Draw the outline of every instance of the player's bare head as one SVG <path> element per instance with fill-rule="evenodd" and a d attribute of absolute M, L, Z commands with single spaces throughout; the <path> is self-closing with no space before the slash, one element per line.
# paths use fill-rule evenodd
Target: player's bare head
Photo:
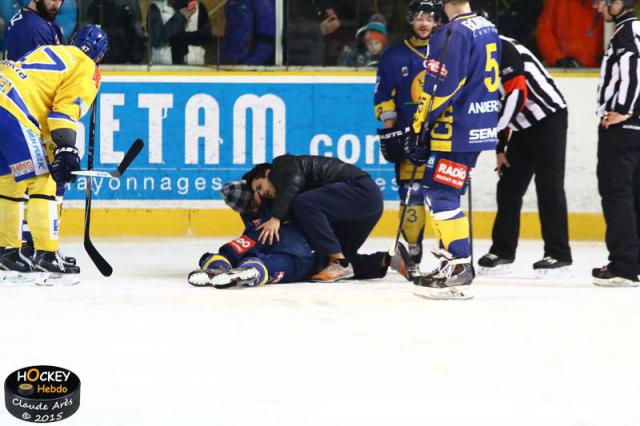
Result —
<path fill-rule="evenodd" d="M 272 182 L 270 181 L 269 176 L 272 166 L 270 163 L 263 163 L 256 166 L 244 175 L 243 179 L 250 185 L 251 189 L 263 199 L 270 199 L 275 198 L 276 193 L 276 189 Z"/>
<path fill-rule="evenodd" d="M 444 7 L 444 12 L 450 20 L 461 14 L 471 12 L 471 6 L 469 1 L 461 0 L 442 0 Z"/>
<path fill-rule="evenodd" d="M 592 3 L 593 7 L 597 9 L 602 15 L 605 19 L 606 22 L 613 22 L 614 18 L 615 18 L 623 13 L 628 10 L 632 10 L 636 4 L 636 0 L 593 0 Z"/>
<path fill-rule="evenodd" d="M 440 21 L 442 10 L 437 1 L 431 0 L 414 0 L 409 4 L 408 9 L 407 20 L 410 25 L 415 36 L 421 39 L 427 39 L 433 31 Z"/>
<path fill-rule="evenodd" d="M 36 10 L 40 16 L 51 22 L 54 21 L 64 1 L 65 0 L 32 0 L 29 7 Z"/>

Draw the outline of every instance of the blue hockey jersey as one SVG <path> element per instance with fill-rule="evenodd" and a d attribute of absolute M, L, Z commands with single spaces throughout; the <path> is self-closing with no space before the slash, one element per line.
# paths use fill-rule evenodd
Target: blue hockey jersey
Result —
<path fill-rule="evenodd" d="M 428 47 L 418 45 L 411 39 L 406 39 L 401 43 L 395 44 L 386 51 L 381 58 L 378 65 L 376 85 L 374 99 L 376 118 L 381 121 L 391 119 L 396 120 L 396 127 L 403 128 L 411 125 L 419 102 L 424 82 L 426 61 L 428 54 Z"/>
<path fill-rule="evenodd" d="M 488 20 L 473 13 L 457 15 L 450 23 L 441 27 L 432 34 L 429 41 L 430 53 L 422 96 L 413 123 L 413 128 L 416 133 L 420 132 L 427 119 L 427 110 L 437 82 L 437 89 L 432 111 L 428 118 L 428 127 L 431 131 L 431 150 L 445 152 L 476 152 L 495 149 L 498 140 L 497 123 L 500 110 L 499 75 L 499 62 L 501 54 L 501 44 L 496 27 Z M 447 37 L 449 37 L 446 58 L 443 53 Z"/>
<path fill-rule="evenodd" d="M 12 17 L 5 31 L 5 46 L 8 60 L 17 61 L 31 51 L 40 46 L 61 44 L 62 38 L 62 32 L 60 27 L 57 23 L 48 21 L 29 8 L 23 8 L 19 13 Z"/>

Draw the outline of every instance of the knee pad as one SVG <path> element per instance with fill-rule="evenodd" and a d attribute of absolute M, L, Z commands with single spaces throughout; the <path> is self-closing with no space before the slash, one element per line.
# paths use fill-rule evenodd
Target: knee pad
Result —
<path fill-rule="evenodd" d="M 261 286 L 267 283 L 269 279 L 269 272 L 266 266 L 260 259 L 255 257 L 251 257 L 243 260 L 237 267 L 244 267 L 255 268 L 259 273 L 259 277 L 257 286 Z"/>
<path fill-rule="evenodd" d="M 211 269 L 228 269 L 232 268 L 231 262 L 224 256 L 220 254 L 212 253 L 204 253 L 201 257 L 199 261 L 199 267 L 204 270 Z"/>
<path fill-rule="evenodd" d="M 411 206 L 419 206 L 424 205 L 424 187 L 419 181 L 415 181 L 412 187 L 411 194 L 408 205 Z M 398 193 L 400 198 L 401 203 L 403 206 L 409 187 L 409 181 L 400 181 Z"/>

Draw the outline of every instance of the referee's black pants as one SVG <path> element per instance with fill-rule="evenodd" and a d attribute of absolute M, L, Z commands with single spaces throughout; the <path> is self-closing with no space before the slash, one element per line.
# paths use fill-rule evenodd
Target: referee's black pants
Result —
<path fill-rule="evenodd" d="M 637 280 L 637 276 L 640 272 L 639 233 L 640 203 L 640 118 L 628 120 L 620 124 L 612 126 L 607 129 L 599 127 L 597 176 L 603 211 L 606 223 L 606 242 L 610 255 L 608 269 L 616 275 L 630 279 Z"/>
<path fill-rule="evenodd" d="M 545 118 L 529 128 L 513 133 L 508 145 L 506 155 L 511 167 L 505 167 L 497 185 L 497 201 L 498 209 L 492 232 L 493 243 L 490 252 L 506 259 L 515 259 L 520 227 L 520 215 L 524 195 L 534 174 L 542 235 L 544 242 L 544 257 L 549 256 L 561 261 L 572 262 L 568 233 L 567 207 L 564 184 L 567 131 L 567 111 L 563 110 Z"/>

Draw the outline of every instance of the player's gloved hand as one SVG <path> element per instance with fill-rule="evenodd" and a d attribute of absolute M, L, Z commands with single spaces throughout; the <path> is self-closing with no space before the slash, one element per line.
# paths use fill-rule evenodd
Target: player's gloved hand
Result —
<path fill-rule="evenodd" d="M 404 137 L 405 133 L 409 131 L 409 127 L 404 131 L 397 128 L 390 128 L 388 129 L 378 129 L 377 132 L 380 138 L 380 143 L 381 151 L 385 159 L 390 162 L 395 163 L 400 161 L 404 158 L 403 149 Z"/>
<path fill-rule="evenodd" d="M 429 145 L 429 141 L 424 142 L 420 141 L 420 135 L 414 133 L 411 129 L 405 134 L 404 147 L 404 152 L 406 157 L 414 164 L 421 165 L 425 164 L 428 160 L 430 153 Z"/>
<path fill-rule="evenodd" d="M 54 152 L 54 159 L 50 167 L 50 171 L 53 178 L 57 183 L 62 183 L 73 182 L 76 180 L 76 176 L 71 172 L 80 170 L 80 162 L 79 151 L 75 146 L 69 145 L 61 145 L 56 148 Z"/>

